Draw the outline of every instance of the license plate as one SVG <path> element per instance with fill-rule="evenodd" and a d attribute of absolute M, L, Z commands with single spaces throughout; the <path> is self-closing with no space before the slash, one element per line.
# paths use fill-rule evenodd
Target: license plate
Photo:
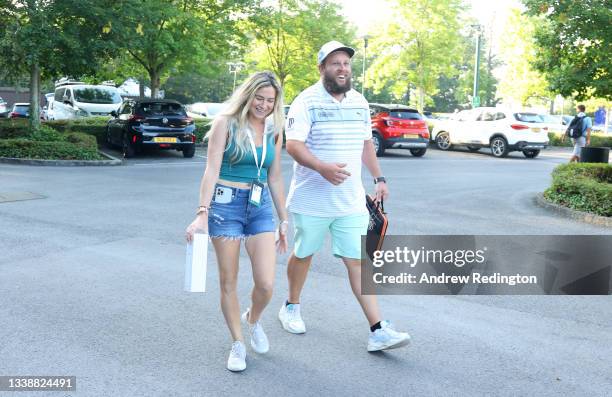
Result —
<path fill-rule="evenodd" d="M 536 127 L 531 129 L 533 130 L 531 131 L 536 132 L 540 132 L 541 130 L 541 129 Z"/>
<path fill-rule="evenodd" d="M 419 137 L 419 135 L 417 134 L 405 134 L 404 133 L 403 138 L 408 139 L 414 139 Z"/>
<path fill-rule="evenodd" d="M 173 137 L 154 137 L 153 140 L 154 142 L 159 143 L 175 143 L 177 142 L 177 138 Z"/>

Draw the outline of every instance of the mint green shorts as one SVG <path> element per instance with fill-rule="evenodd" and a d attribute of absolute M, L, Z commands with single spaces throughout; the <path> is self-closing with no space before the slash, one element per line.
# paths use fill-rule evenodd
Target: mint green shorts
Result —
<path fill-rule="evenodd" d="M 321 217 L 292 213 L 295 228 L 294 245 L 294 255 L 299 258 L 304 258 L 309 256 L 320 250 L 328 231 L 331 232 L 333 254 L 337 257 L 341 257 L 357 259 L 361 259 L 361 236 L 366 235 L 369 221 L 369 217 L 368 213 L 362 214 L 350 215 L 342 217 Z"/>

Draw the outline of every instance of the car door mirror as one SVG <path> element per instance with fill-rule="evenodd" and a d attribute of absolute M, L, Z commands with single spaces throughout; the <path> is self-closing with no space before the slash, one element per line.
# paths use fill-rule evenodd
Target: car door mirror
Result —
<path fill-rule="evenodd" d="M 110 112 L 111 113 L 109 114 L 115 118 L 119 117 L 118 116 L 117 112 L 114 110 Z"/>

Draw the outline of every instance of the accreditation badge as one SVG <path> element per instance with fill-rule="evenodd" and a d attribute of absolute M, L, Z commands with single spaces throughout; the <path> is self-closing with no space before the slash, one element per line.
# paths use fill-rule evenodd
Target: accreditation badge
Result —
<path fill-rule="evenodd" d="M 249 203 L 258 207 L 260 206 L 262 197 L 262 193 L 264 188 L 264 184 L 258 181 L 253 181 L 252 185 L 251 186 L 249 197 Z"/>

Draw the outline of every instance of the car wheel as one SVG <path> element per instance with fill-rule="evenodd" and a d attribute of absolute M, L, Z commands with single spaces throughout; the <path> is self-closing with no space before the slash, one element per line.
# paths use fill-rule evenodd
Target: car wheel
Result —
<path fill-rule="evenodd" d="M 194 157 L 196 148 L 195 149 L 195 145 L 191 145 L 182 149 L 183 156 L 186 158 L 190 158 Z"/>
<path fill-rule="evenodd" d="M 450 141 L 450 137 L 448 133 L 446 132 L 442 132 L 436 136 L 436 145 L 438 149 L 443 150 L 449 150 L 452 146 L 451 142 Z"/>
<path fill-rule="evenodd" d="M 478 152 L 480 149 L 480 147 L 472 146 L 467 146 L 467 149 L 471 152 Z"/>
<path fill-rule="evenodd" d="M 122 144 L 123 154 L 124 158 L 129 158 L 134 157 L 135 153 L 135 149 L 133 145 L 130 141 L 127 135 L 128 134 L 124 134 L 122 140 Z"/>
<path fill-rule="evenodd" d="M 415 157 L 421 157 L 426 153 L 427 149 L 425 148 L 421 148 L 417 149 L 410 149 L 410 153 Z"/>
<path fill-rule="evenodd" d="M 524 150 L 523 153 L 526 158 L 534 158 L 538 156 L 540 152 L 540 150 Z"/>
<path fill-rule="evenodd" d="M 383 156 L 385 151 L 384 141 L 382 137 L 377 133 L 373 133 L 372 138 L 373 143 L 376 151 L 376 155 L 379 157 Z"/>
<path fill-rule="evenodd" d="M 501 137 L 497 136 L 499 137 L 494 137 L 491 141 L 491 151 L 494 157 L 505 157 L 508 155 L 509 151 L 508 144 L 505 138 Z"/>

